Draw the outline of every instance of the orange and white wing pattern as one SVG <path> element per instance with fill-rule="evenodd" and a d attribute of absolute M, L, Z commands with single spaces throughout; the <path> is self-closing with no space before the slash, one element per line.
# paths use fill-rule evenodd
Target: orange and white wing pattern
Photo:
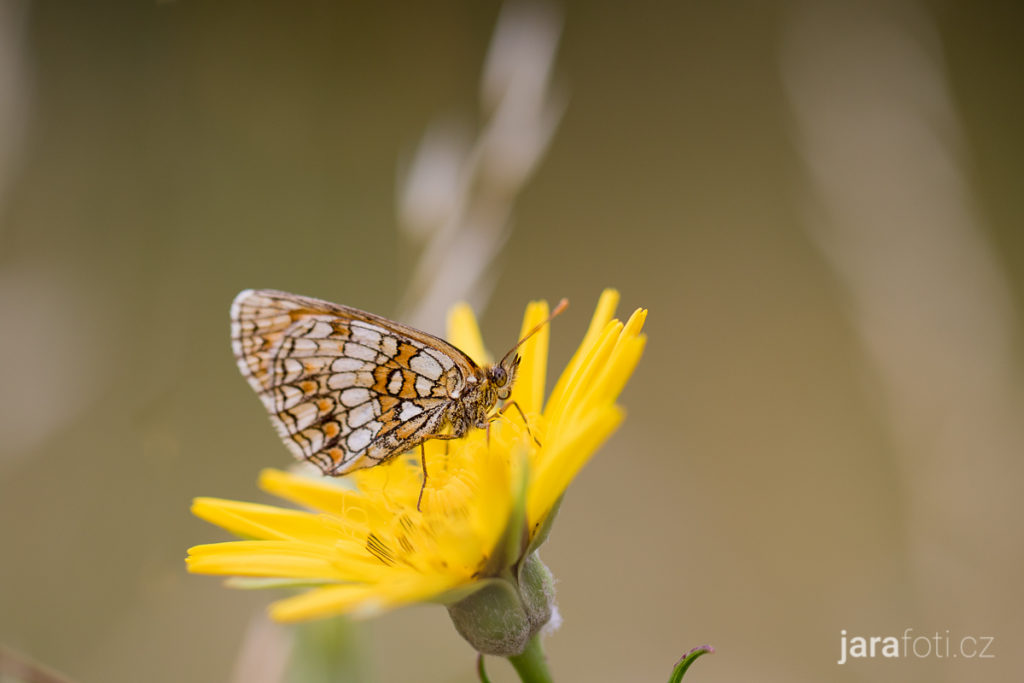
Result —
<path fill-rule="evenodd" d="M 232 342 L 239 369 L 260 397 L 282 439 L 296 457 L 313 463 L 329 476 L 379 464 L 445 432 L 453 402 L 458 401 L 469 377 L 474 383 L 480 370 L 468 356 L 441 339 L 369 313 L 316 299 L 270 290 L 245 290 L 236 297 L 231 308 Z"/>

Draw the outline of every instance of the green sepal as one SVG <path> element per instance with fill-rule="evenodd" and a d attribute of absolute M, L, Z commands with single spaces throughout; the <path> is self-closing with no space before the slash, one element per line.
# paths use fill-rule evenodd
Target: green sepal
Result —
<path fill-rule="evenodd" d="M 496 582 L 507 582 L 509 578 L 488 578 L 476 580 L 471 583 L 451 589 L 431 598 L 428 602 L 448 606 L 460 602 L 478 591 L 485 588 L 490 584 Z"/>
<path fill-rule="evenodd" d="M 529 555 L 533 553 L 546 541 L 558 512 L 565 494 L 557 499 L 552 507 L 533 533 L 530 541 L 523 555 Z"/>
<path fill-rule="evenodd" d="M 551 618 L 553 612 L 555 595 L 554 578 L 549 569 L 543 564 L 538 555 L 534 553 L 526 557 L 519 565 L 518 578 L 518 585 L 524 609 L 529 619 L 533 633 L 537 633 Z"/>
<path fill-rule="evenodd" d="M 534 631 L 516 587 L 511 581 L 494 580 L 461 601 L 447 606 L 450 616 L 457 631 L 478 653 L 509 657 L 522 654 Z"/>

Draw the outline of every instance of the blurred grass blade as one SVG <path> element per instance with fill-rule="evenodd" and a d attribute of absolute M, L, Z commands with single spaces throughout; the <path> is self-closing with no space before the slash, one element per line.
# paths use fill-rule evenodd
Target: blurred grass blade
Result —
<path fill-rule="evenodd" d="M 714 649 L 709 645 L 703 645 L 695 648 L 686 653 L 676 664 L 668 683 L 679 683 L 688 669 L 697 658 L 705 654 L 713 653 Z"/>

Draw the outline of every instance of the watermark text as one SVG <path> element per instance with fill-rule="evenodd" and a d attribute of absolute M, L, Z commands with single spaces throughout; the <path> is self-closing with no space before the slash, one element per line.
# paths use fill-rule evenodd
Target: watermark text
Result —
<path fill-rule="evenodd" d="M 995 657 L 992 647 L 994 636 L 951 636 L 949 629 L 943 634 L 936 632 L 931 635 L 924 634 L 916 635 L 913 628 L 907 628 L 901 636 L 872 636 L 848 635 L 847 630 L 842 628 L 840 635 L 840 654 L 836 664 L 843 665 L 854 659 L 899 658 L 915 657 L 920 659 L 933 657 L 939 659 L 989 659 Z"/>

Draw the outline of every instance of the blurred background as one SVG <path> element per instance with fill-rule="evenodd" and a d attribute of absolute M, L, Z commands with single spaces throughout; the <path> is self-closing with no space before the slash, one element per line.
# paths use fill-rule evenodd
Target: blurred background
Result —
<path fill-rule="evenodd" d="M 563 626 L 546 645 L 558 681 L 663 681 L 682 652 L 707 642 L 718 650 L 687 673 L 692 681 L 947 681 L 1020 679 L 1024 561 L 1024 379 L 1021 312 L 1024 301 L 1024 14 L 1016 2 L 587 2 L 505 7 L 499 3 L 163 2 L 37 3 L 6 0 L 0 14 L 0 641 L 83 682 L 260 681 L 243 673 L 247 656 L 272 655 L 277 629 L 259 621 L 272 593 L 231 591 L 183 569 L 186 547 L 228 538 L 187 512 L 195 495 L 266 501 L 254 484 L 260 468 L 292 462 L 231 358 L 227 307 L 243 287 L 271 287 L 336 301 L 438 330 L 447 304 L 470 296 L 492 352 L 511 346 L 528 299 L 569 297 L 573 306 L 553 324 L 551 364 L 567 362 L 603 286 L 622 290 L 621 316 L 649 307 L 647 352 L 622 400 L 628 420 L 574 482 L 543 556 L 557 578 Z M 473 656 L 440 607 L 414 607 L 356 626 L 351 635 L 361 680 L 474 681 Z M 868 659 L 838 665 L 841 635 L 900 636 L 912 635 L 995 638 L 987 658 Z M 515 680 L 505 662 L 491 662 L 494 680 Z"/>

